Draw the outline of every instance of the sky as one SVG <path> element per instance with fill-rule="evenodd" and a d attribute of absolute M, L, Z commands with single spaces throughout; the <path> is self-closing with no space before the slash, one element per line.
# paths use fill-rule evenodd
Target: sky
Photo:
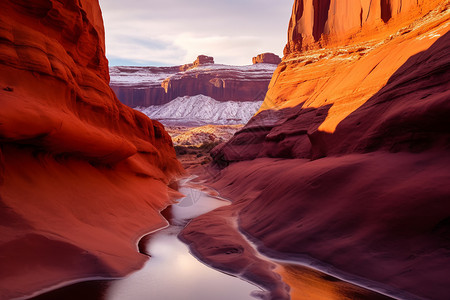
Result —
<path fill-rule="evenodd" d="M 273 52 L 281 57 L 283 49 L 287 40 L 287 29 L 294 0 L 126 0 L 100 0 L 105 26 L 107 56 L 111 66 L 123 65 L 138 66 L 168 66 L 179 65 L 193 62 L 198 55 L 202 54 L 214 57 L 216 63 L 235 65 L 246 65 L 251 64 L 252 57 L 265 52 Z"/>

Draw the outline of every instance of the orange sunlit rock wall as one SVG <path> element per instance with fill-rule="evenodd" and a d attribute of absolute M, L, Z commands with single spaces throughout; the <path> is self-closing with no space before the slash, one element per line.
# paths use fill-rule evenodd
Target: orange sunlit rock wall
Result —
<path fill-rule="evenodd" d="M 141 235 L 166 223 L 158 212 L 169 204 L 176 193 L 167 186 L 182 170 L 176 159 L 170 138 L 161 124 L 121 104 L 109 87 L 108 61 L 105 56 L 104 28 L 98 1 L 52 0 L 27 1 L 19 0 L 5 0 L 0 3 L 0 228 L 0 299 L 6 299 L 26 295 L 62 282 L 89 277 L 121 276 L 141 266 L 147 258 L 138 253 L 136 243 Z"/>
<path fill-rule="evenodd" d="M 274 73 L 264 102 L 260 110 L 261 116 L 255 118 L 243 129 L 242 133 L 229 143 L 227 147 L 234 144 L 235 150 L 226 155 L 228 161 L 238 161 L 258 157 L 286 157 L 307 158 L 311 157 L 311 137 L 325 133 L 332 134 L 342 121 L 359 109 L 388 83 L 394 74 L 413 56 L 426 50 L 431 46 L 450 29 L 449 1 L 435 1 L 434 6 L 426 5 L 412 8 L 411 18 L 408 23 L 404 17 L 399 25 L 392 20 L 372 31 L 372 36 L 368 30 L 364 39 L 350 40 L 342 40 L 338 46 L 334 45 L 312 50 L 293 52 L 287 55 Z M 304 116 L 297 118 L 303 124 L 293 127 L 284 115 L 295 115 L 300 113 Z M 247 131 L 251 133 L 251 138 L 243 138 Z M 294 12 L 296 8 L 300 1 L 294 3 Z M 246 151 L 237 150 L 244 146 Z M 271 131 L 266 137 L 267 131 Z M 291 38 L 288 43 L 293 42 Z"/>
<path fill-rule="evenodd" d="M 332 45 L 344 45 L 359 40 L 366 40 L 374 38 L 378 34 L 385 35 L 387 30 L 411 24 L 411 20 L 426 14 L 442 1 L 438 0 L 349 0 L 345 1 L 331 0 L 298 0 L 294 4 L 288 30 L 288 42 L 285 48 L 285 55 L 309 49 L 316 49 Z"/>
<path fill-rule="evenodd" d="M 437 39 L 449 30 L 448 1 L 419 1 L 420 5 L 402 5 L 403 9 L 396 13 L 392 12 L 392 17 L 385 23 L 378 14 L 381 10 L 379 1 L 371 1 L 372 5 L 378 4 L 377 9 L 370 9 L 370 13 L 378 11 L 377 15 L 373 17 L 373 26 L 354 27 L 349 25 L 338 32 L 332 28 L 327 31 L 321 30 L 321 38 L 316 41 L 306 33 L 296 37 L 291 34 L 292 29 L 311 31 L 307 25 L 302 26 L 302 22 L 289 25 L 287 52 L 283 62 L 275 72 L 262 109 L 292 107 L 302 104 L 304 108 L 316 108 L 326 105 L 332 105 L 326 120 L 319 126 L 322 131 L 333 132 L 338 124 L 353 111 L 357 109 L 385 85 L 392 74 L 405 63 L 408 58 L 430 47 Z M 350 20 L 354 5 L 342 8 L 330 6 L 325 24 L 331 26 L 339 20 Z M 295 1 L 293 18 L 300 13 L 297 6 L 304 1 Z M 321 4 L 328 1 L 313 1 Z M 392 7 L 396 7 L 391 0 Z M 359 12 L 359 5 L 355 5 Z"/>
<path fill-rule="evenodd" d="M 391 17 L 383 21 L 381 14 L 369 15 L 374 21 L 352 31 L 353 25 L 338 27 L 339 21 L 360 17 L 360 1 L 344 1 L 350 6 L 345 9 L 333 6 L 333 1 L 297 1 L 294 5 L 293 17 L 289 29 L 288 51 L 273 77 L 264 103 L 259 113 L 226 144 L 217 147 L 211 152 L 220 171 L 212 185 L 224 195 L 236 202 L 228 209 L 239 215 L 239 227 L 258 242 L 262 250 L 275 257 L 288 259 L 312 257 L 347 273 L 383 284 L 394 294 L 405 292 L 404 298 L 422 297 L 443 300 L 448 298 L 450 282 L 445 274 L 450 267 L 448 260 L 449 252 L 450 146 L 450 59 L 448 52 L 450 45 L 450 18 L 449 1 L 418 1 L 416 5 L 395 6 L 396 1 L 390 1 Z M 313 3 L 328 7 L 319 14 L 324 27 L 319 30 L 309 21 L 303 24 L 302 17 L 314 15 Z M 303 35 L 292 38 L 293 27 Z M 348 19 L 342 12 L 357 14 Z M 314 30 L 318 30 L 320 38 L 314 39 Z M 200 253 L 203 246 L 193 242 Z"/>

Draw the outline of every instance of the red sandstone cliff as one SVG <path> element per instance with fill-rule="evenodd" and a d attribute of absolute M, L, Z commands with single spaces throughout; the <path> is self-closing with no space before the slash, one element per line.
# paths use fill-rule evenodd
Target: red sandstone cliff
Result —
<path fill-rule="evenodd" d="M 167 186 L 181 170 L 169 137 L 162 125 L 120 103 L 109 86 L 108 62 L 105 57 L 104 32 L 100 8 L 97 1 L 53 0 L 25 1 L 5 0 L 0 2 L 0 263 L 0 299 L 8 299 L 26 295 L 62 282 L 90 277 L 121 276 L 141 266 L 147 258 L 137 252 L 136 243 L 142 234 L 166 224 L 158 212 L 170 203 L 174 192 Z"/>
<path fill-rule="evenodd" d="M 260 65 L 250 66 L 234 66 L 215 64 L 212 57 L 200 56 L 194 63 L 175 67 L 111 67 L 111 86 L 123 103 L 131 107 L 141 106 L 145 107 L 167 103 L 179 97 L 188 96 L 205 95 L 221 102 L 230 101 L 262 101 L 267 91 L 269 83 L 276 66 L 272 64 L 274 57 L 268 57 L 265 62 L 261 56 Z"/>
<path fill-rule="evenodd" d="M 384 284 L 394 290 L 408 292 L 407 298 L 423 297 L 434 299 L 446 299 L 450 293 L 448 275 L 449 257 L 450 175 L 450 105 L 450 62 L 448 52 L 450 45 L 450 20 L 449 1 L 418 1 L 418 5 L 403 1 L 387 1 L 388 6 L 373 0 L 371 7 L 361 9 L 360 1 L 351 1 L 340 7 L 332 1 L 306 1 L 296 0 L 293 9 L 286 55 L 274 74 L 264 103 L 259 113 L 227 143 L 214 149 L 212 154 L 216 164 L 222 169 L 212 185 L 235 202 L 216 214 L 215 219 L 238 217 L 240 228 L 257 241 L 264 252 L 276 257 L 302 260 L 305 256 L 320 260 L 344 272 Z M 183 233 L 195 250 L 214 262 L 229 241 L 219 238 L 227 231 L 219 224 L 205 228 L 211 221 L 207 215 L 192 222 Z M 206 246 L 191 237 L 200 235 L 198 231 L 215 235 L 215 255 L 210 255 Z M 232 258 L 242 263 L 245 253 Z M 293 294 L 291 299 L 302 299 L 300 295 Z M 353 21 L 362 18 L 364 25 Z"/>

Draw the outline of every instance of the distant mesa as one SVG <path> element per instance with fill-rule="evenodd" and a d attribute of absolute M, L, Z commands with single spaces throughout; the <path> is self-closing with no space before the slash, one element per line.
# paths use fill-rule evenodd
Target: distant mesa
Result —
<path fill-rule="evenodd" d="M 238 124 L 245 124 L 260 108 L 276 65 L 265 62 L 281 59 L 274 54 L 266 53 L 258 56 L 259 65 L 233 66 L 214 64 L 214 58 L 206 55 L 199 55 L 193 63 L 175 67 L 139 67 L 116 67 L 111 70 L 119 70 L 119 73 L 112 71 L 111 84 L 122 102 L 142 112 L 151 118 L 159 121 L 168 126 L 198 126 L 208 124 L 233 125 Z M 132 68 L 128 72 L 125 68 Z"/>
<path fill-rule="evenodd" d="M 145 67 L 119 66 L 110 68 L 110 85 L 121 102 L 131 107 L 148 107 L 154 105 L 163 105 L 179 97 L 204 95 L 220 102 L 233 101 L 239 102 L 256 101 L 263 101 L 271 79 L 280 58 L 274 54 L 266 53 L 257 56 L 258 64 L 243 66 L 235 66 L 218 64 L 214 64 L 214 58 L 206 55 L 199 55 L 193 63 L 170 67 Z"/>
<path fill-rule="evenodd" d="M 274 64 L 278 65 L 282 61 L 280 57 L 278 55 L 271 53 L 264 53 L 258 55 L 252 59 L 253 64 L 265 63 L 270 64 Z"/>

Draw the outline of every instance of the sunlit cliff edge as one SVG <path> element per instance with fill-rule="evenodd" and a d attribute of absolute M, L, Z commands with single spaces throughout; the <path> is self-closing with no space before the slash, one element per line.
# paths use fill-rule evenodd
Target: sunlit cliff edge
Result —
<path fill-rule="evenodd" d="M 347 1 L 338 6 L 338 1 L 306 1 L 297 0 L 294 4 L 284 59 L 275 72 L 263 105 L 256 116 L 228 142 L 212 150 L 216 171 L 213 185 L 226 197 L 234 200 L 233 205 L 195 220 L 184 231 L 184 239 L 211 264 L 217 258 L 197 238 L 201 232 L 215 236 L 215 249 L 230 247 L 226 242 L 224 225 L 204 226 L 221 215 L 224 219 L 237 217 L 240 229 L 253 238 L 263 252 L 278 258 L 303 260 L 316 259 L 343 272 L 379 283 L 394 291 L 404 291 L 409 299 L 447 299 L 450 283 L 445 274 L 450 267 L 449 260 L 450 172 L 450 112 L 449 1 Z M 291 295 L 292 299 L 302 299 L 300 295 Z M 248 270 L 242 262 L 242 270 Z"/>
<path fill-rule="evenodd" d="M 391 75 L 407 61 L 411 56 L 427 49 L 441 36 L 449 30 L 449 20 L 448 1 L 387 1 L 389 5 L 383 5 L 384 1 L 370 1 L 371 5 L 370 9 L 364 7 L 369 1 L 358 1 L 342 7 L 333 2 L 324 8 L 329 1 L 314 1 L 321 8 L 320 17 L 309 22 L 304 21 L 313 7 L 306 5 L 302 6 L 303 1 L 296 1 L 289 27 L 288 41 L 283 62 L 275 72 L 273 77 L 262 109 L 292 107 L 303 103 L 303 107 L 319 107 L 332 104 L 328 116 L 320 126 L 320 131 L 333 132 L 338 124 L 353 111 L 357 109 L 386 84 Z M 368 15 L 360 26 L 351 20 L 360 16 L 360 9 L 362 16 Z M 324 13 L 328 7 L 328 14 Z"/>
<path fill-rule="evenodd" d="M 0 228 L 0 299 L 8 299 L 24 296 L 63 282 L 85 278 L 122 276 L 142 265 L 147 257 L 138 253 L 136 243 L 142 234 L 165 225 L 165 221 L 158 212 L 172 202 L 175 194 L 168 186 L 182 171 L 175 155 L 171 140 L 161 124 L 127 107 L 119 102 L 109 86 L 108 62 L 105 56 L 104 28 L 98 1 L 50 0 L 28 1 L 5 0 L 0 3 Z"/>

